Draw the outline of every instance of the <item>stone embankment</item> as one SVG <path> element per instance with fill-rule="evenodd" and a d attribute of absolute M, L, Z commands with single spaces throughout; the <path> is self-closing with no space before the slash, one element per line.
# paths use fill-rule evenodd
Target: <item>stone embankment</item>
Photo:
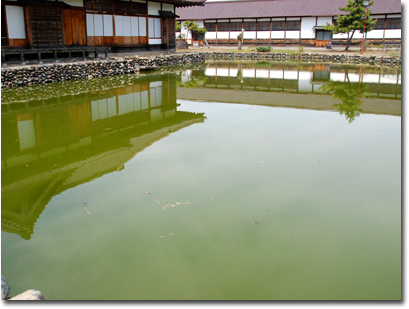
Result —
<path fill-rule="evenodd" d="M 193 53 L 191 54 L 159 55 L 152 58 L 140 57 L 134 57 L 89 61 L 72 63 L 61 63 L 42 65 L 37 65 L 2 68 L 1 73 L 1 88 L 10 88 L 27 85 L 44 84 L 74 80 L 89 79 L 108 76 L 120 75 L 138 72 L 141 67 L 149 68 L 150 67 L 158 67 L 181 64 L 196 63 L 205 61 L 204 54 Z"/>
<path fill-rule="evenodd" d="M 277 53 L 269 52 L 265 53 L 257 52 L 245 52 L 241 53 L 235 52 L 208 52 L 204 53 L 206 60 L 262 60 L 285 61 L 315 62 L 324 62 L 350 64 L 365 64 L 389 66 L 401 66 L 401 58 L 393 57 L 383 57 L 369 56 L 353 55 L 331 54 L 309 53 Z"/>
<path fill-rule="evenodd" d="M 283 61 L 295 61 L 317 63 L 317 62 L 351 64 L 365 64 L 387 66 L 401 66 L 401 58 L 393 57 L 384 57 L 352 55 L 328 54 L 294 53 L 286 53 L 234 52 L 200 52 L 196 53 L 190 53 L 154 56 L 150 58 L 142 57 L 114 58 L 107 59 L 81 62 L 62 63 L 43 65 L 37 65 L 2 68 L 1 73 L 1 88 L 10 88 L 27 85 L 44 84 L 74 80 L 89 79 L 108 76 L 120 75 L 138 72 L 141 67 L 161 67 L 181 64 L 200 63 L 209 60 L 260 60 Z"/>

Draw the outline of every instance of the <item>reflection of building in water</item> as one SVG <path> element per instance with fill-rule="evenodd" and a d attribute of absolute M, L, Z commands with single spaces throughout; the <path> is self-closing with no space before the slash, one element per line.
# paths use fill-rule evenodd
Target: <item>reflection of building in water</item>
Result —
<path fill-rule="evenodd" d="M 26 239 L 30 239 L 36 221 L 52 197 L 68 189 L 114 171 L 123 169 L 125 163 L 148 146 L 175 131 L 195 123 L 204 121 L 204 115 L 177 111 L 176 94 L 176 77 L 170 74 L 159 76 L 148 76 L 136 79 L 130 84 L 106 90 L 43 100 L 33 100 L 16 104 L 2 105 L 2 224 L 2 231 L 15 233 Z"/>
<path fill-rule="evenodd" d="M 207 64 L 203 71 L 188 71 L 181 75 L 182 84 L 189 80 L 199 79 L 198 87 L 206 88 L 206 90 L 182 88 L 178 88 L 178 97 L 185 99 L 196 99 L 220 102 L 249 103 L 268 105 L 318 109 L 332 109 L 333 102 L 326 96 L 331 92 L 323 92 L 323 86 L 331 82 L 340 82 L 351 85 L 358 85 L 360 72 L 359 68 L 350 66 L 318 64 L 297 64 L 264 62 L 260 63 L 248 62 L 239 63 L 235 62 L 215 62 Z M 361 81 L 365 86 L 367 94 L 363 108 L 365 112 L 400 115 L 401 111 L 400 103 L 401 95 L 401 74 L 385 73 L 379 68 L 371 68 L 372 71 L 364 71 L 361 76 Z M 296 93 L 298 96 L 288 96 L 284 98 L 278 93 Z M 245 90 L 239 92 L 230 90 Z M 216 91 L 211 91 L 212 87 Z M 201 78 L 204 74 L 205 79 Z"/>

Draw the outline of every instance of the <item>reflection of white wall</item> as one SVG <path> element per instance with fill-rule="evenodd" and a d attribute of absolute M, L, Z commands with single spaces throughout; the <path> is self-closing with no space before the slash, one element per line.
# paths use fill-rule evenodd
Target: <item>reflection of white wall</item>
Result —
<path fill-rule="evenodd" d="M 208 76 L 216 76 L 216 68 L 212 68 L 208 67 L 205 70 L 205 75 Z"/>
<path fill-rule="evenodd" d="M 343 73 L 331 72 L 330 76 L 330 80 L 332 81 L 336 81 L 343 82 L 345 79 L 345 73 Z"/>
<path fill-rule="evenodd" d="M 256 69 L 255 72 L 256 77 L 259 78 L 269 78 L 269 70 L 267 69 Z"/>
<path fill-rule="evenodd" d="M 284 79 L 289 80 L 297 80 L 298 76 L 298 72 L 296 71 L 284 71 Z"/>
<path fill-rule="evenodd" d="M 273 79 L 282 79 L 283 77 L 283 71 L 281 70 L 270 70 L 270 78 Z"/>
<path fill-rule="evenodd" d="M 228 69 L 230 70 L 230 74 L 229 72 L 230 77 L 237 77 L 238 69 L 232 68 Z"/>
<path fill-rule="evenodd" d="M 162 114 L 161 109 L 155 109 L 151 110 L 151 121 L 154 122 L 160 120 L 164 119 L 163 118 L 163 112 Z"/>
<path fill-rule="evenodd" d="M 313 73 L 312 72 L 308 72 L 300 71 L 299 73 L 299 77 L 298 90 L 301 92 L 311 92 L 312 90 L 312 86 L 311 82 L 313 75 Z"/>
<path fill-rule="evenodd" d="M 29 120 L 18 121 L 18 129 L 20 148 L 21 151 L 32 148 L 36 147 L 36 142 L 34 125 L 34 121 L 33 119 L 29 119 Z"/>
<path fill-rule="evenodd" d="M 217 68 L 217 76 L 219 76 L 228 77 L 229 75 L 229 69 L 227 68 Z"/>
<path fill-rule="evenodd" d="M 149 94 L 147 90 L 146 90 L 142 92 L 141 91 L 141 95 L 142 109 L 144 110 L 149 109 Z"/>
<path fill-rule="evenodd" d="M 23 7 L 17 6 L 6 6 L 6 12 L 8 27 L 8 31 L 9 39 L 25 39 L 26 37 L 25 32 L 24 15 L 24 11 Z"/>
<path fill-rule="evenodd" d="M 247 78 L 251 77 L 255 77 L 255 70 L 253 69 L 243 69 L 242 72 L 242 76 Z"/>
<path fill-rule="evenodd" d="M 315 25 L 315 21 L 316 21 L 315 17 L 303 17 L 301 21 L 301 38 L 304 39 L 315 38 L 315 32 L 313 28 Z"/>

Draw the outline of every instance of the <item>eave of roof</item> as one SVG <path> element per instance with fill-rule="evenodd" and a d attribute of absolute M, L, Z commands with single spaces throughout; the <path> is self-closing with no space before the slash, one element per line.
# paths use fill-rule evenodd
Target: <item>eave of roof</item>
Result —
<path fill-rule="evenodd" d="M 194 20 L 215 19 L 238 18 L 277 17 L 322 16 L 335 16 L 338 14 L 345 14 L 345 12 L 339 10 L 338 7 L 345 7 L 349 0 L 272 0 L 268 1 L 262 0 L 261 1 L 217 2 L 211 2 L 207 3 L 203 6 L 190 8 L 178 8 L 176 13 L 180 16 L 179 20 Z M 372 10 L 371 14 L 401 14 L 401 0 L 378 0 L 369 8 Z"/>

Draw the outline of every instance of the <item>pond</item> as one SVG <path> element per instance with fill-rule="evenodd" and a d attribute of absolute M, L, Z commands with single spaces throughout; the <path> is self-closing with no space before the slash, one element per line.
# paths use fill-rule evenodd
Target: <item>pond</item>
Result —
<path fill-rule="evenodd" d="M 171 72 L 133 75 L 22 88 L 2 92 L 1 270 L 11 288 L 11 297 L 28 289 L 39 289 L 47 300 L 399 300 L 401 294 L 401 72 L 378 68 L 334 65 L 261 62 L 210 62 Z"/>

